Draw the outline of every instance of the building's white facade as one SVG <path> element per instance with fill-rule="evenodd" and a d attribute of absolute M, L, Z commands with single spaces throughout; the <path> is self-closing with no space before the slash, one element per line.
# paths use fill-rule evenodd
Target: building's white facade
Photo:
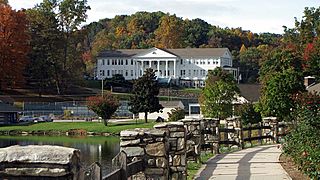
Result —
<path fill-rule="evenodd" d="M 229 70 L 237 79 L 237 70 L 232 68 L 232 58 L 228 48 L 203 48 L 175 49 L 170 49 L 166 50 L 157 48 L 152 48 L 150 49 L 123 50 L 113 51 L 108 51 L 100 54 L 97 59 L 97 75 L 98 79 L 109 78 L 116 74 L 121 74 L 128 80 L 136 79 L 142 76 L 144 72 L 147 68 L 151 68 L 156 71 L 157 78 L 161 79 L 169 79 L 184 86 L 193 87 L 200 87 L 204 86 L 204 81 L 208 73 L 208 71 L 213 70 L 217 67 L 221 67 Z"/>

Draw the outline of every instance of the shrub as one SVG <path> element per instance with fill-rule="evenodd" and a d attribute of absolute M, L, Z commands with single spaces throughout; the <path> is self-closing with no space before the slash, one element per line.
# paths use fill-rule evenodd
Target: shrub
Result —
<path fill-rule="evenodd" d="M 296 100 L 298 112 L 296 111 L 298 124 L 294 130 L 286 138 L 286 142 L 284 145 L 284 152 L 293 158 L 293 159 L 300 169 L 312 179 L 320 179 L 320 143 L 319 139 L 320 135 L 320 96 L 308 94 L 302 94 L 297 96 L 295 100 Z"/>
<path fill-rule="evenodd" d="M 170 114 L 170 112 L 168 112 L 169 117 L 168 120 L 171 121 L 177 121 L 181 119 L 184 119 L 185 117 L 185 113 L 183 109 L 179 108 L 174 108 L 176 109 L 172 109 Z"/>
<path fill-rule="evenodd" d="M 250 103 L 246 103 L 239 106 L 236 110 L 236 114 L 240 116 L 241 116 L 242 123 L 245 125 L 250 124 L 248 123 L 255 124 L 261 122 L 262 118 L 261 119 L 261 114 L 255 110 L 254 105 Z"/>

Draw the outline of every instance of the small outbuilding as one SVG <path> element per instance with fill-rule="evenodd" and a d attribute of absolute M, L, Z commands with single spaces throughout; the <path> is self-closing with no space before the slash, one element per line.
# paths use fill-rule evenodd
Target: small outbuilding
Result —
<path fill-rule="evenodd" d="M 9 104 L 4 103 L 0 101 L 0 125 L 13 124 L 18 122 L 18 112 L 21 111 L 17 108 Z"/>
<path fill-rule="evenodd" d="M 169 116 L 168 117 L 168 112 L 172 112 L 170 111 L 176 108 L 184 109 L 184 106 L 182 102 L 180 101 L 160 101 L 160 104 L 164 107 L 161 112 L 157 113 L 158 112 L 152 113 L 148 113 L 148 119 L 156 120 L 159 117 L 163 118 L 164 120 L 168 120 Z M 139 113 L 139 119 L 144 119 L 144 113 Z"/>

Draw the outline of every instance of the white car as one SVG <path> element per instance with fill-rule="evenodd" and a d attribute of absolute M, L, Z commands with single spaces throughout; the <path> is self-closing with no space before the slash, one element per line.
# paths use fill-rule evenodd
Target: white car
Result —
<path fill-rule="evenodd" d="M 23 116 L 19 118 L 19 122 L 33 122 L 34 120 L 35 119 L 31 116 Z"/>

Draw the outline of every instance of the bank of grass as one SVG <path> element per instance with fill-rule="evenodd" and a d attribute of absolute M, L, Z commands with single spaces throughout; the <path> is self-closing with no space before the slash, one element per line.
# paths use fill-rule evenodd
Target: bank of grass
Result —
<path fill-rule="evenodd" d="M 213 157 L 214 154 L 212 153 L 202 153 L 200 157 L 200 161 L 196 162 L 188 162 L 187 167 L 188 177 L 187 175 L 187 180 L 191 180 L 194 179 L 195 176 L 199 169 L 201 168 L 202 164 L 204 164 L 212 157 Z"/>
<path fill-rule="evenodd" d="M 71 143 L 75 144 L 77 143 L 96 144 L 104 144 L 105 142 L 114 143 L 118 143 L 120 142 L 120 138 L 116 136 L 110 136 L 106 137 L 102 136 L 50 136 L 50 138 L 47 137 L 49 136 L 0 136 L 0 141 L 3 140 L 12 140 L 16 141 L 16 140 L 25 142 L 29 141 L 34 142 L 38 142 L 67 143 Z"/>
<path fill-rule="evenodd" d="M 120 133 L 120 131 L 129 129 L 140 128 L 152 128 L 155 124 L 154 120 L 147 123 L 145 123 L 141 120 L 138 121 L 133 121 L 114 123 L 108 123 L 108 126 L 105 126 L 103 123 L 99 122 L 54 122 L 38 123 L 26 125 L 4 126 L 0 127 L 0 131 L 4 132 L 15 131 L 19 132 L 22 131 L 30 133 L 31 132 L 37 132 L 41 131 L 48 132 L 61 132 L 63 133 L 73 129 L 79 129 L 84 130 L 88 132 L 103 133 L 115 134 L 116 135 Z"/>

